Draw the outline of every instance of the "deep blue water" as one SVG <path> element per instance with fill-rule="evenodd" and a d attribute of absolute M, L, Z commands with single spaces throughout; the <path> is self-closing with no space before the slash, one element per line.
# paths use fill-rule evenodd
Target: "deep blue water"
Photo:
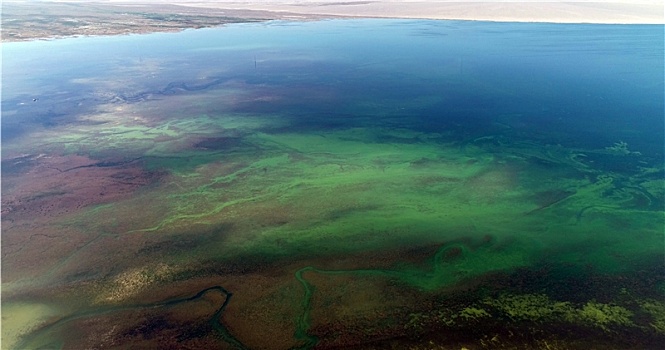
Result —
<path fill-rule="evenodd" d="M 241 112 L 279 113 L 293 118 L 293 123 L 314 128 L 319 121 L 326 126 L 352 122 L 352 118 L 341 118 L 365 114 L 375 117 L 400 114 L 418 120 L 414 128 L 458 130 L 460 137 L 481 136 L 497 117 L 508 115 L 518 118 L 526 134 L 540 135 L 567 146 L 600 147 L 622 140 L 630 144 L 632 149 L 656 157 L 662 157 L 663 123 L 663 25 L 608 25 L 505 23 L 411 20 L 332 20 L 312 22 L 274 22 L 231 25 L 219 28 L 144 35 L 75 38 L 3 44 L 3 142 L 8 142 L 37 125 L 46 126 L 65 123 L 112 95 L 135 96 L 163 89 L 173 82 L 192 84 L 213 78 L 219 81 L 238 79 L 252 86 L 269 86 L 280 89 L 292 103 L 246 105 Z M 310 87 L 336 97 L 318 101 L 315 96 L 302 96 L 301 91 Z M 369 100 L 377 101 L 374 110 L 358 109 L 358 102 Z M 313 114 L 324 120 L 299 120 Z M 28 103 L 38 97 L 40 103 Z M 428 101 L 419 105 L 417 98 Z"/>

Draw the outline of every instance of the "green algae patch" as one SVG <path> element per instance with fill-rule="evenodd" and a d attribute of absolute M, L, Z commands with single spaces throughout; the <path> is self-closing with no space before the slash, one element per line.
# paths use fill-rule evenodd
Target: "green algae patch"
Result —
<path fill-rule="evenodd" d="M 467 320 L 474 320 L 479 321 L 484 318 L 491 317 L 491 315 L 486 311 L 484 309 L 472 307 L 468 307 L 464 309 L 459 313 L 459 316 Z"/>
<path fill-rule="evenodd" d="M 250 132 L 256 120 L 250 120 L 248 126 L 235 119 L 223 128 L 226 118 L 207 118 L 168 122 L 156 129 L 179 130 L 184 134 L 211 135 L 234 126 L 248 133 L 242 138 L 243 146 L 230 152 L 195 148 L 193 143 L 173 154 L 164 150 L 147 152 L 141 161 L 149 169 L 162 169 L 170 174 L 163 183 L 128 200 L 94 211 L 96 222 L 81 216 L 87 229 L 97 232 L 156 234 L 170 235 L 187 231 L 187 227 L 232 221 L 238 228 L 222 241 L 210 243 L 198 258 L 230 260 L 239 255 L 263 255 L 274 258 L 336 255 L 344 252 L 373 251 L 415 244 L 439 244 L 465 237 L 481 237 L 488 234 L 506 239 L 506 249 L 475 252 L 458 261 L 455 274 L 423 279 L 415 272 L 409 282 L 430 290 L 484 273 L 528 266 L 539 250 L 555 251 L 560 259 L 578 264 L 590 261 L 607 272 L 620 272 L 631 266 L 625 260 L 639 256 L 657 245 L 647 245 L 615 233 L 617 225 L 643 227 L 640 233 L 648 242 L 660 239 L 657 228 L 662 221 L 660 212 L 630 207 L 636 192 L 621 190 L 640 185 L 639 180 L 611 175 L 595 175 L 574 179 L 561 178 L 538 182 L 541 171 L 524 163 L 524 157 L 538 155 L 562 168 L 576 167 L 560 147 L 534 148 L 536 144 L 505 145 L 502 153 L 488 152 L 481 147 L 458 148 L 441 142 L 439 134 L 365 127 L 338 129 L 320 134 Z M 533 193 L 560 190 L 567 194 L 563 197 L 534 204 Z M 588 251 L 576 248 L 589 242 L 606 247 L 602 250 Z M 148 202 L 154 210 L 136 215 Z"/>
<path fill-rule="evenodd" d="M 575 309 L 571 303 L 554 301 L 545 295 L 503 295 L 496 299 L 486 299 L 483 303 L 495 308 L 513 320 L 525 320 L 541 322 L 561 319 L 566 320 L 572 319 L 576 313 Z"/>
<path fill-rule="evenodd" d="M 580 322 L 588 324 L 592 324 L 605 330 L 609 330 L 609 327 L 614 326 L 633 326 L 634 324 L 631 320 L 633 313 L 625 308 L 620 306 L 608 304 L 604 304 L 591 301 L 584 305 L 578 312 Z"/>
<path fill-rule="evenodd" d="M 636 318 L 636 313 L 626 307 L 611 303 L 600 303 L 593 300 L 580 304 L 567 301 L 554 300 L 543 294 L 503 294 L 495 298 L 486 298 L 472 303 L 465 307 L 442 307 L 410 314 L 409 320 L 405 325 L 406 329 L 419 333 L 425 332 L 428 328 L 463 329 L 475 323 L 482 322 L 489 324 L 500 324 L 503 329 L 513 330 L 526 324 L 539 325 L 553 325 L 557 331 L 570 332 L 580 327 L 598 330 L 609 335 L 627 331 L 632 332 L 647 332 L 644 334 L 662 333 L 660 326 L 662 319 L 662 303 L 651 300 L 645 300 L 640 303 L 641 312 L 645 312 L 651 316 L 649 323 L 641 318 Z"/>

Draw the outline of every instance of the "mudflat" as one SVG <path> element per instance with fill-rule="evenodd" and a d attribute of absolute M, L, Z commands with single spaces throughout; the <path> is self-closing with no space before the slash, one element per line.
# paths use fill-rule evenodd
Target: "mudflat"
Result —
<path fill-rule="evenodd" d="M 6 42 L 90 35 L 117 35 L 159 32 L 170 32 L 188 29 L 212 27 L 233 23 L 250 22 L 289 18 L 290 14 L 272 11 L 240 9 L 220 9 L 168 4 L 164 2 L 128 3 L 60 2 L 4 2 L 2 6 L 2 40 Z M 307 18 L 318 18 L 322 16 L 311 15 Z"/>

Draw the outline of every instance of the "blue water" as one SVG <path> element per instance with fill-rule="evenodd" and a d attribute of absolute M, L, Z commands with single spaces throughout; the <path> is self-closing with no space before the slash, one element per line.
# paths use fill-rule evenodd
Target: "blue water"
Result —
<path fill-rule="evenodd" d="M 389 106 L 368 112 L 376 116 L 395 113 L 395 105 L 405 101 L 401 113 L 420 118 L 423 128 L 447 128 L 464 123 L 469 128 L 459 132 L 481 133 L 488 120 L 501 115 L 521 115 L 531 133 L 548 132 L 552 142 L 573 146 L 598 146 L 624 140 L 637 151 L 658 157 L 662 156 L 663 122 L 663 27 L 658 25 L 615 25 L 541 24 L 406 20 L 332 20 L 312 22 L 275 22 L 232 25 L 220 28 L 143 35 L 74 38 L 3 45 L 3 113 L 15 110 L 17 114 L 3 118 L 3 139 L 8 140 L 31 128 L 25 123 L 49 124 L 49 118 L 59 114 L 61 123 L 78 112 L 72 105 L 84 101 L 93 104 L 101 98 L 93 90 L 103 90 L 111 94 L 134 95 L 163 88 L 172 82 L 194 83 L 201 78 L 241 79 L 252 85 L 280 88 L 287 97 L 291 88 L 312 86 L 333 93 L 338 100 L 322 105 L 291 95 L 295 101 L 288 106 L 248 106 L 246 111 L 279 112 L 326 114 L 330 117 L 358 113 L 356 103 L 359 99 L 390 100 Z M 146 79 L 140 74 L 147 62 L 159 68 Z M 40 108 L 17 105 L 33 98 L 40 98 Z M 427 106 L 414 106 L 409 100 L 427 98 Z M 117 80 L 133 82 L 123 87 L 107 83 Z M 85 84 L 80 83 L 80 79 L 95 79 Z"/>

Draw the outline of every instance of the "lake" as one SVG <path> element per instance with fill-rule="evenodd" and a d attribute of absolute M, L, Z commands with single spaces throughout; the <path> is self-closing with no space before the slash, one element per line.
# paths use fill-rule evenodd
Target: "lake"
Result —
<path fill-rule="evenodd" d="M 167 33 L 105 37 L 86 37 L 2 44 L 2 340 L 8 348 L 237 348 L 241 349 L 374 348 L 519 348 L 588 349 L 658 348 L 665 340 L 665 296 L 663 232 L 665 216 L 664 26 L 360 19 L 302 22 L 273 21 Z"/>

